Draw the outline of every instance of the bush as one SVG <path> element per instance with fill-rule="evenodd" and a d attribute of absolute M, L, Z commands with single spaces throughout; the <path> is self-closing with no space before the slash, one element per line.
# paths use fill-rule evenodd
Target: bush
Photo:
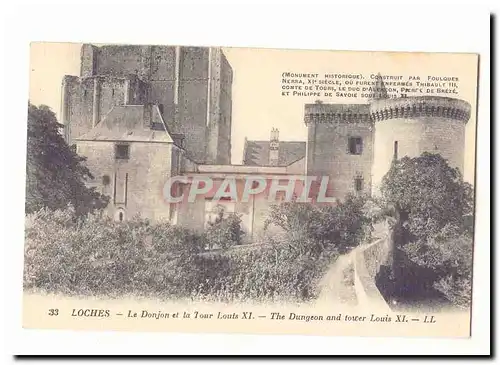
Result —
<path fill-rule="evenodd" d="M 205 234 L 208 246 L 209 249 L 216 248 L 226 249 L 232 246 L 241 244 L 243 235 L 244 233 L 241 228 L 242 223 L 240 216 L 234 213 L 229 214 L 227 217 L 224 217 L 224 212 L 221 211 L 214 222 L 210 222 Z"/>
<path fill-rule="evenodd" d="M 435 276 L 433 287 L 440 292 L 452 303 L 456 306 L 462 308 L 467 308 L 470 306 L 471 292 L 472 268 L 472 256 L 473 242 L 472 237 L 467 233 L 461 232 L 460 228 L 451 225 L 447 225 L 433 237 L 407 244 L 403 249 L 409 259 L 421 267 L 431 269 Z"/>
<path fill-rule="evenodd" d="M 188 230 L 166 224 L 151 225 L 148 221 L 137 218 L 131 221 L 118 223 L 98 215 L 89 215 L 84 219 L 75 218 L 73 210 L 55 211 L 44 209 L 27 217 L 26 231 L 24 285 L 26 289 L 36 288 L 67 294 L 94 295 L 153 294 L 159 293 L 177 296 L 191 291 L 194 283 L 184 283 L 185 276 L 192 268 L 191 256 L 204 250 L 201 237 Z"/>
<path fill-rule="evenodd" d="M 318 284 L 328 266 L 337 255 L 333 252 L 318 259 L 299 255 L 287 245 L 280 243 L 274 243 L 266 245 L 258 245 L 253 248 L 245 250 L 234 250 L 211 254 L 201 258 L 205 262 L 200 266 L 205 272 L 200 276 L 209 279 L 201 282 L 195 296 L 201 298 L 229 301 L 291 301 L 302 302 L 317 298 L 319 291 Z M 217 274 L 216 280 L 209 280 L 214 277 L 208 274 Z"/>
<path fill-rule="evenodd" d="M 371 221 L 364 215 L 365 198 L 350 195 L 342 202 L 338 201 L 336 205 L 317 206 L 312 204 L 292 202 L 272 206 L 266 225 L 273 225 L 282 229 L 289 245 L 301 255 L 308 255 L 312 257 L 320 257 L 324 251 L 333 250 L 344 253 L 361 243 L 368 235 Z"/>
<path fill-rule="evenodd" d="M 472 186 L 464 181 L 459 170 L 451 167 L 443 157 L 437 154 L 424 153 L 420 156 L 413 158 L 405 157 L 393 162 L 389 171 L 384 177 L 381 188 L 382 197 L 393 217 L 394 224 L 393 237 L 396 248 L 395 252 L 398 257 L 393 266 L 404 276 L 394 288 L 412 294 L 421 286 L 424 295 L 434 295 L 429 287 L 441 292 L 449 301 L 460 307 L 470 302 L 471 271 L 472 263 L 472 243 L 474 202 Z M 412 266 L 412 270 L 408 270 L 408 266 Z"/>
<path fill-rule="evenodd" d="M 26 217 L 26 233 L 24 285 L 26 289 L 37 289 L 70 295 L 117 296 L 129 295 L 148 296 L 167 299 L 191 298 L 229 301 L 236 300 L 306 301 L 318 297 L 318 283 L 331 263 L 338 257 L 339 251 L 356 244 L 356 239 L 363 236 L 363 219 L 358 213 L 363 205 L 350 201 L 332 208 L 291 205 L 280 210 L 294 229 L 286 232 L 284 241 L 268 237 L 265 244 L 215 251 L 205 251 L 206 245 L 224 248 L 239 244 L 241 240 L 241 221 L 237 215 L 230 215 L 225 219 L 218 220 L 202 235 L 181 227 L 160 222 L 154 224 L 138 217 L 126 222 L 115 222 L 98 214 L 78 217 L 72 209 L 53 211 L 45 209 Z M 302 213 L 309 214 L 317 220 L 300 225 L 297 219 Z"/>

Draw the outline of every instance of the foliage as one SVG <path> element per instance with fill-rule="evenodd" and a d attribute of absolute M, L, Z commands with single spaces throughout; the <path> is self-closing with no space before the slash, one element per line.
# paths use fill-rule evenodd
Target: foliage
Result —
<path fill-rule="evenodd" d="M 241 218 L 238 214 L 232 213 L 228 214 L 225 218 L 224 211 L 220 210 L 214 222 L 210 222 L 205 234 L 209 249 L 216 248 L 226 249 L 232 246 L 241 244 L 244 232 L 241 228 L 242 223 Z"/>
<path fill-rule="evenodd" d="M 441 293 L 451 302 L 460 307 L 465 307 L 470 304 L 471 288 L 472 251 L 473 213 L 473 190 L 469 183 L 464 182 L 458 169 L 451 168 L 440 155 L 425 153 L 416 158 L 405 157 L 393 163 L 391 168 L 384 178 L 381 189 L 383 199 L 389 211 L 393 211 L 396 221 L 394 227 L 395 241 L 399 250 L 413 263 L 424 269 L 429 269 L 432 274 L 432 286 Z"/>
<path fill-rule="evenodd" d="M 27 217 L 26 231 L 24 283 L 26 288 L 37 288 L 69 294 L 94 294 L 106 292 L 111 295 L 127 293 L 133 290 L 139 293 L 150 291 L 165 281 L 174 280 L 178 274 L 176 268 L 160 264 L 180 261 L 187 255 L 182 253 L 191 249 L 189 233 L 183 235 L 186 245 L 176 245 L 180 239 L 177 231 L 166 226 L 152 227 L 148 221 L 137 219 L 123 223 L 119 223 L 96 215 L 89 215 L 85 219 L 76 217 L 73 209 L 52 211 L 45 208 Z M 182 252 L 162 250 L 159 237 L 174 247 L 187 247 Z M 158 276 L 157 266 L 166 272 Z"/>
<path fill-rule="evenodd" d="M 272 206 L 266 224 L 277 226 L 285 232 L 285 241 L 301 255 L 318 257 L 325 251 L 334 249 L 342 253 L 347 251 L 362 242 L 368 233 L 367 229 L 370 222 L 363 213 L 366 198 L 350 195 L 342 202 L 338 201 L 336 205 L 326 205 L 320 206 L 306 203 L 288 202 Z"/>
<path fill-rule="evenodd" d="M 410 260 L 416 263 L 421 267 L 432 269 L 436 276 L 436 279 L 433 284 L 434 288 L 443 294 L 449 301 L 462 308 L 468 308 L 470 304 L 471 292 L 472 268 L 472 256 L 473 242 L 472 237 L 467 233 L 462 232 L 456 227 L 447 224 L 438 234 L 425 240 L 416 241 L 405 245 L 403 249 Z"/>
<path fill-rule="evenodd" d="M 69 204 L 73 205 L 78 215 L 84 214 L 91 211 L 105 207 L 108 199 L 94 190 L 86 187 L 85 182 L 93 178 L 90 172 L 83 164 L 84 159 L 76 154 L 67 144 L 59 131 L 63 126 L 57 122 L 55 114 L 45 105 L 38 107 L 28 104 L 27 159 L 26 171 L 27 175 L 26 188 L 26 213 L 34 212 L 44 207 L 51 209 L 63 209 Z"/>
<path fill-rule="evenodd" d="M 468 217 L 473 216 L 473 190 L 470 184 L 464 182 L 461 174 L 458 169 L 450 167 L 445 159 L 437 154 L 424 153 L 420 157 L 412 158 L 407 157 L 394 161 L 389 171 L 384 177 L 381 188 L 382 195 L 387 205 L 393 206 L 400 221 L 410 233 L 413 238 L 422 239 L 435 235 L 445 226 L 449 224 L 459 227 L 465 231 L 472 232 L 472 225 Z"/>
<path fill-rule="evenodd" d="M 84 217 L 77 217 L 73 208 L 52 211 L 45 208 L 26 217 L 26 234 L 24 284 L 26 289 L 41 289 L 45 291 L 73 295 L 119 296 L 128 295 L 151 296 L 168 299 L 189 298 L 229 301 L 234 300 L 286 300 L 305 301 L 317 296 L 318 283 L 328 266 L 339 254 L 334 247 L 315 256 L 304 255 L 287 243 L 270 240 L 265 244 L 248 247 L 241 246 L 221 251 L 205 251 L 205 237 L 187 229 L 165 223 L 153 223 L 139 218 L 124 222 L 116 222 L 96 214 L 90 214 Z"/>

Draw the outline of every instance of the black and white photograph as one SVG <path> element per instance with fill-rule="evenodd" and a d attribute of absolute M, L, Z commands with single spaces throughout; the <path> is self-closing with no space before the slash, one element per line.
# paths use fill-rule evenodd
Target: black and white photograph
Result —
<path fill-rule="evenodd" d="M 469 337 L 474 239 L 474 192 L 478 54 L 319 51 L 156 45 L 52 43 L 33 42 L 30 51 L 30 99 L 28 103 L 24 267 L 24 327 L 59 328 L 161 330 L 264 332 L 321 333 L 351 335 L 360 332 L 389 335 L 400 322 L 396 334 Z"/>

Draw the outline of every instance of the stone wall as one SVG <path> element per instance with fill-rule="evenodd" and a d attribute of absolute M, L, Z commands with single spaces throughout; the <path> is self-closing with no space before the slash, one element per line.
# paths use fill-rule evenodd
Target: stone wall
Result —
<path fill-rule="evenodd" d="M 328 113 L 324 114 L 316 113 L 306 106 L 306 112 L 308 127 L 308 141 L 306 161 L 307 176 L 329 176 L 329 187 L 326 195 L 330 197 L 342 198 L 349 193 L 355 193 L 355 178 L 362 178 L 362 192 L 369 192 L 371 188 L 371 168 L 373 157 L 373 129 L 368 114 L 336 113 Z M 362 150 L 360 154 L 351 154 L 349 148 L 349 138 L 362 138 Z"/>
<path fill-rule="evenodd" d="M 364 247 L 360 247 L 354 255 L 354 284 L 358 305 L 364 307 L 385 311 L 388 314 L 391 310 L 376 285 L 376 276 L 382 265 L 388 263 L 390 251 L 389 242 L 388 238 L 382 238 Z"/>
<path fill-rule="evenodd" d="M 65 125 L 65 136 L 69 145 L 73 144 L 73 140 L 90 130 L 93 126 L 94 85 L 94 81 L 92 77 L 86 78 L 81 78 L 74 76 L 65 76 L 62 83 L 61 123 Z"/>
<path fill-rule="evenodd" d="M 93 90 L 80 86 L 88 84 L 86 77 L 106 76 L 97 94 L 99 116 L 103 116 L 113 104 L 126 100 L 130 104 L 138 104 L 153 103 L 159 105 L 162 114 L 172 133 L 184 135 L 184 147 L 189 153 L 192 159 L 200 163 L 212 163 L 229 164 L 231 160 L 231 103 L 232 69 L 220 49 L 204 47 L 184 47 L 121 45 L 96 46 L 84 44 L 81 51 L 81 79 L 75 78 L 76 83 L 69 88 L 71 96 L 66 98 L 75 110 L 75 119 L 68 118 L 72 124 L 72 130 L 66 132 L 74 137 L 80 136 L 92 127 L 92 116 L 96 109 L 92 105 Z M 131 86 L 132 94 L 126 95 L 123 87 L 119 89 L 108 85 L 120 79 L 127 80 Z M 73 94 L 86 93 L 84 97 L 75 98 Z"/>
<path fill-rule="evenodd" d="M 96 125 L 116 106 L 128 104 L 139 105 L 145 102 L 147 90 L 144 83 L 135 76 L 131 76 L 126 78 L 109 76 L 93 76 L 87 77 L 65 76 L 62 83 L 61 94 L 62 92 L 61 119 L 61 123 L 66 126 L 66 138 L 69 144 L 73 144 L 75 139 L 90 131 Z"/>
<path fill-rule="evenodd" d="M 465 137 L 465 125 L 470 116 L 470 105 L 461 100 L 437 97 L 413 97 L 413 98 L 378 100 L 371 105 L 372 118 L 375 122 L 374 155 L 374 161 L 372 169 L 373 181 L 373 194 L 377 194 L 382 179 L 389 169 L 394 157 L 401 158 L 405 156 L 412 157 L 419 157 L 423 152 L 438 153 L 449 162 L 451 166 L 459 168 L 463 173 Z"/>
<path fill-rule="evenodd" d="M 163 185 L 167 178 L 171 176 L 172 170 L 171 162 L 173 145 L 168 143 L 157 143 L 129 142 L 130 156 L 129 160 L 115 160 L 115 143 L 106 141 L 78 141 L 77 148 L 77 153 L 82 156 L 88 157 L 86 164 L 96 179 L 89 185 L 95 187 L 98 191 L 111 197 L 111 201 L 106 210 L 108 216 L 115 217 L 118 209 L 123 209 L 127 220 L 139 212 L 142 217 L 154 220 L 169 219 L 170 215 L 169 205 L 163 201 Z"/>

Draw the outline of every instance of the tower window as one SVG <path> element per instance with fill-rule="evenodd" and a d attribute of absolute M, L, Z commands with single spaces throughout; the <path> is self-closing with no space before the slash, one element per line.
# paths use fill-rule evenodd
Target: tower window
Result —
<path fill-rule="evenodd" d="M 102 181 L 103 185 L 107 186 L 108 185 L 110 184 L 110 177 L 109 175 L 105 175 L 102 177 Z"/>
<path fill-rule="evenodd" d="M 355 191 L 358 192 L 359 192 L 363 190 L 363 178 L 361 177 L 357 177 L 354 179 Z"/>
<path fill-rule="evenodd" d="M 398 141 L 394 141 L 394 156 L 393 154 L 394 160 L 396 160 L 398 159 Z"/>
<path fill-rule="evenodd" d="M 358 155 L 360 155 L 362 152 L 362 138 L 360 137 L 349 137 L 348 144 L 348 146 L 349 154 Z"/>
<path fill-rule="evenodd" d="M 117 144 L 119 145 L 115 145 L 115 159 L 119 160 L 122 159 L 129 159 L 129 145 L 123 144 Z"/>

